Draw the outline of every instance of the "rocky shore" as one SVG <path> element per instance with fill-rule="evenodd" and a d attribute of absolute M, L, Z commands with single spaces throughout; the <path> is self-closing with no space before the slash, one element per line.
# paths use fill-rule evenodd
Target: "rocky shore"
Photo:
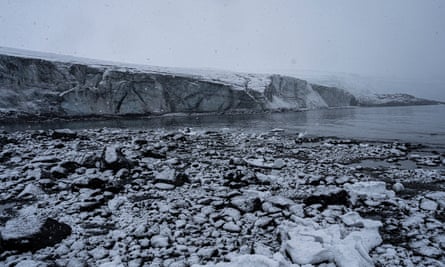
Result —
<path fill-rule="evenodd" d="M 431 148 L 413 144 L 360 141 L 323 137 L 303 137 L 297 133 L 275 129 L 268 132 L 243 132 L 232 128 L 209 132 L 204 129 L 152 130 L 105 129 L 72 131 L 68 130 L 28 131 L 0 134 L 0 265 L 5 266 L 285 266 L 380 266 L 444 266 L 445 234 L 445 153 Z"/>

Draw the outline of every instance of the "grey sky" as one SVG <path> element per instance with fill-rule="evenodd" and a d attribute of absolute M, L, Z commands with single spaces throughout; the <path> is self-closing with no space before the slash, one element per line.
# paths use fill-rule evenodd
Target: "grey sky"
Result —
<path fill-rule="evenodd" d="M 425 97 L 445 99 L 445 2 L 441 0 L 343 0 L 327 1 L 317 0 L 295 1 L 226 0 L 130 1 L 72 1 L 50 0 L 40 1 L 0 0 L 0 46 L 12 47 L 117 61 L 165 66 L 218 68 L 239 71 L 296 73 L 300 70 L 315 70 L 324 72 L 355 73 L 365 77 L 375 77 L 388 81 L 386 91 L 404 91 Z M 397 88 L 391 88 L 395 81 L 402 81 L 402 85 Z"/>

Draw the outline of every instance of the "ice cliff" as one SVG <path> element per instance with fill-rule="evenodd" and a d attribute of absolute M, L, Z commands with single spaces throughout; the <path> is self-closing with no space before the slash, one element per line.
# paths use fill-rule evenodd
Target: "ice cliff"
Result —
<path fill-rule="evenodd" d="M 138 114 L 139 115 L 175 113 L 232 112 L 251 110 L 257 111 L 283 109 L 309 109 L 351 105 L 355 103 L 351 94 L 346 102 L 344 92 L 339 93 L 340 102 L 335 101 L 338 92 L 334 90 L 328 93 L 322 92 L 320 85 L 315 87 L 306 81 L 288 76 L 191 70 L 160 68 L 146 66 L 117 64 L 45 54 L 2 48 L 0 52 L 0 108 L 4 116 L 19 114 L 64 117 Z"/>
<path fill-rule="evenodd" d="M 291 109 L 314 109 L 318 108 L 352 106 L 360 104 L 355 96 L 342 89 L 311 84 L 306 81 L 289 76 L 258 74 L 237 73 L 220 71 L 165 68 L 105 62 L 5 48 L 0 48 L 0 115 L 4 118 L 22 116 L 67 117 L 131 115 L 154 115 L 170 113 L 215 113 Z"/>

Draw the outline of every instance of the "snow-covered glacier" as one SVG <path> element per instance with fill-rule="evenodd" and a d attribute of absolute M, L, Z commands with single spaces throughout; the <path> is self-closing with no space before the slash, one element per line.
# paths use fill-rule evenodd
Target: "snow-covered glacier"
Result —
<path fill-rule="evenodd" d="M 5 48 L 0 48 L 0 114 L 4 117 L 28 116 L 71 117 L 129 115 L 157 115 L 171 113 L 216 113 L 273 110 L 289 109 L 296 110 L 360 105 L 360 100 L 352 94 L 342 89 L 312 84 L 304 80 L 288 76 L 276 75 L 239 73 L 222 71 L 168 68 L 116 63 Z"/>

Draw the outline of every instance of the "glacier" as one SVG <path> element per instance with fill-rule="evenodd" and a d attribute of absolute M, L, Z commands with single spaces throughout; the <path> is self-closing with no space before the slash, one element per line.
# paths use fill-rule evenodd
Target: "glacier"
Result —
<path fill-rule="evenodd" d="M 7 48 L 0 48 L 0 118 L 35 117 L 69 117 L 141 115 L 159 115 L 173 113 L 227 113 L 284 110 L 299 110 L 366 105 L 397 105 L 400 98 L 388 96 L 391 101 L 358 98 L 348 91 L 334 87 L 312 84 L 305 80 L 276 74 L 256 74 L 211 70 L 185 69 L 126 64 L 65 56 Z M 412 97 L 410 104 L 416 104 L 416 98 Z"/>

